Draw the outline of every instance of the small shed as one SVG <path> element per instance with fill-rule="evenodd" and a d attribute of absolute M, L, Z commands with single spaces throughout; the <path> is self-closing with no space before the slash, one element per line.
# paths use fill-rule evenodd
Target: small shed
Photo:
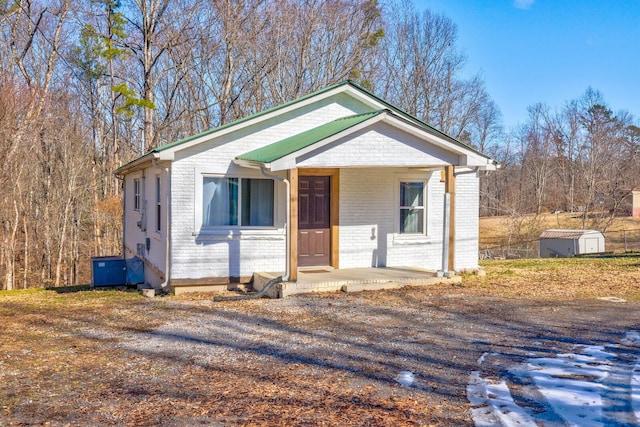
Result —
<path fill-rule="evenodd" d="M 571 257 L 577 255 L 593 253 L 601 253 L 605 251 L 605 239 L 601 232 L 594 230 L 551 229 L 543 232 L 540 237 L 539 242 L 539 253 L 541 258 L 556 257 Z"/>

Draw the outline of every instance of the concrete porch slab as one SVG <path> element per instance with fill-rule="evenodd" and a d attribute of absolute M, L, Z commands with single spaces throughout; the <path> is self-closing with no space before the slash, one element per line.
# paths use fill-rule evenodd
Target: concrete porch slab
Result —
<path fill-rule="evenodd" d="M 333 269 L 329 267 L 315 267 L 311 268 L 299 269 L 297 282 L 283 282 L 272 287 L 266 294 L 271 298 L 281 298 L 291 295 L 303 293 L 340 291 L 349 292 L 357 292 L 367 290 L 396 289 L 409 285 L 413 286 L 430 285 L 440 283 L 461 283 L 461 276 L 443 277 L 438 277 L 436 271 L 422 269 L 415 267 L 354 268 L 350 269 Z M 283 273 L 254 272 L 253 286 L 256 291 L 260 291 L 268 281 Z"/>

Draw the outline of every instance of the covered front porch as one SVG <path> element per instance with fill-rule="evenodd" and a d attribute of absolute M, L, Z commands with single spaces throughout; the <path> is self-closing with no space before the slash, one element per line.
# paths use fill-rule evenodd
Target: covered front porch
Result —
<path fill-rule="evenodd" d="M 342 291 L 343 292 L 357 292 L 369 290 L 398 289 L 407 286 L 425 286 L 443 283 L 461 283 L 461 276 L 443 276 L 435 271 L 414 267 L 392 267 L 336 269 L 329 267 L 309 267 L 297 269 L 297 281 L 290 281 L 277 284 L 267 291 L 266 296 L 273 298 L 281 298 L 302 293 Z M 253 288 L 257 291 L 262 290 L 266 283 L 272 279 L 282 275 L 282 272 L 255 272 L 253 279 Z"/>
<path fill-rule="evenodd" d="M 338 119 L 271 144 L 237 156 L 234 160 L 236 166 L 259 170 L 262 175 L 286 184 L 285 271 L 281 273 L 253 272 L 253 288 L 260 291 L 270 279 L 282 276 L 282 282 L 270 288 L 270 297 L 282 297 L 299 293 L 329 291 L 351 292 L 372 289 L 396 288 L 413 285 L 456 281 L 454 270 L 477 267 L 477 258 L 472 255 L 477 250 L 477 175 L 479 171 L 492 168 L 491 160 L 467 146 L 431 128 L 415 119 L 387 109 Z M 456 183 L 458 175 L 463 175 L 463 209 L 456 211 Z M 462 219 L 464 235 L 457 241 L 456 218 Z M 466 256 L 465 251 L 473 256 L 460 263 L 456 258 L 460 255 Z"/>

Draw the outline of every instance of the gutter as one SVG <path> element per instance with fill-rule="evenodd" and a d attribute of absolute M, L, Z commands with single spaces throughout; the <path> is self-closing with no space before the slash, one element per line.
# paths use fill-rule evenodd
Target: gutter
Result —
<path fill-rule="evenodd" d="M 160 157 L 158 153 L 154 152 L 151 152 L 147 154 L 122 165 L 117 169 L 114 172 L 116 176 L 123 177 L 125 174 L 150 161 L 154 166 L 158 167 L 155 163 Z"/>

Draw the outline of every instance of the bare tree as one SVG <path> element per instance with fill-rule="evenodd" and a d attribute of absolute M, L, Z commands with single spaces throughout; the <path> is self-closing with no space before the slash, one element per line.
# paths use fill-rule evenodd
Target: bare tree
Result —
<path fill-rule="evenodd" d="M 500 114 L 487 93 L 482 78 L 477 75 L 470 79 L 461 79 L 461 74 L 466 62 L 465 56 L 461 54 L 457 47 L 457 27 L 450 19 L 443 15 L 427 10 L 420 15 L 409 1 L 403 1 L 400 8 L 402 12 L 388 16 L 385 36 L 380 54 L 383 56 L 384 74 L 376 83 L 376 89 L 380 89 L 380 94 L 408 112 L 454 137 L 476 145 L 486 145 L 488 137 L 499 132 Z"/>

